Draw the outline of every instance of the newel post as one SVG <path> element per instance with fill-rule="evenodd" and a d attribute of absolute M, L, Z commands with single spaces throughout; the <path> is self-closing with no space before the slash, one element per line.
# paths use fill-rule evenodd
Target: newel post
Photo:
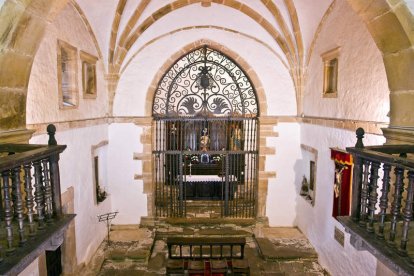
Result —
<path fill-rule="evenodd" d="M 361 157 L 354 153 L 353 155 L 354 161 L 352 191 L 351 214 L 352 219 L 357 222 L 358 222 L 360 218 L 361 204 L 361 189 L 362 185 L 363 165 L 363 161 Z M 356 131 L 357 143 L 356 141 L 355 148 L 358 149 L 363 149 L 364 147 L 363 140 L 365 132 L 363 128 L 358 128 Z"/>
<path fill-rule="evenodd" d="M 62 214 L 61 192 L 60 185 L 59 161 L 59 153 L 51 155 L 49 159 L 50 169 L 50 178 L 52 188 L 53 206 L 53 215 L 59 218 Z M 55 138 L 56 128 L 52 123 L 47 126 L 47 132 L 49 136 L 48 145 L 51 146 L 57 145 L 57 142 Z"/>

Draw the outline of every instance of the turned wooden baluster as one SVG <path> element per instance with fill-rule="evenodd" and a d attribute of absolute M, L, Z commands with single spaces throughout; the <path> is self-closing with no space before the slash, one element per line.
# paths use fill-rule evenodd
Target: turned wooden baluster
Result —
<path fill-rule="evenodd" d="M 3 183 L 4 205 L 5 222 L 6 226 L 6 230 L 7 248 L 6 252 L 9 254 L 13 252 L 15 249 L 13 246 L 13 235 L 12 222 L 13 214 L 11 202 L 10 187 L 10 171 L 3 171 L 2 173 Z"/>
<path fill-rule="evenodd" d="M 363 167 L 363 163 L 361 158 L 360 157 L 356 157 L 354 163 L 353 173 L 352 190 L 352 202 L 357 204 L 352 204 L 351 209 L 351 215 L 354 222 L 358 223 L 360 219 L 361 211 L 361 189 L 362 183 Z"/>
<path fill-rule="evenodd" d="M 352 182 L 352 196 L 351 215 L 353 220 L 358 223 L 360 219 L 361 211 L 361 191 L 362 185 L 363 165 L 363 161 L 361 157 L 354 155 L 353 181 Z M 356 133 L 357 141 L 355 145 L 356 148 L 364 148 L 363 142 L 363 138 L 365 133 L 362 128 L 357 128 Z"/>
<path fill-rule="evenodd" d="M 34 236 L 35 232 L 34 216 L 34 212 L 33 207 L 34 209 L 34 203 L 33 190 L 31 180 L 32 179 L 31 174 L 31 165 L 29 162 L 28 164 L 24 164 L 25 180 L 25 188 L 24 186 L 26 196 L 25 198 L 27 213 L 29 229 L 29 236 Z"/>
<path fill-rule="evenodd" d="M 413 215 L 413 208 L 414 186 L 414 171 L 409 171 L 408 174 L 408 185 L 405 206 L 403 210 L 403 225 L 401 241 L 399 252 L 403 255 L 407 255 L 407 248 L 409 225 Z"/>
<path fill-rule="evenodd" d="M 382 183 L 383 181 L 382 191 L 381 189 L 382 194 L 380 199 L 380 203 L 379 205 L 380 209 L 379 220 L 379 227 L 377 235 L 378 240 L 379 239 L 384 239 L 384 229 L 385 223 L 386 211 L 388 207 L 388 197 L 390 186 L 390 174 L 391 166 L 388 164 L 384 164 L 383 167 L 383 171 L 384 173 Z"/>
<path fill-rule="evenodd" d="M 404 186 L 403 179 L 404 181 L 404 169 L 396 167 L 394 171 L 395 173 L 396 178 L 394 186 L 395 187 L 394 198 L 393 203 L 392 201 L 391 214 L 392 214 L 391 221 L 391 228 L 389 237 L 389 241 L 390 245 L 396 245 L 394 244 L 396 233 L 396 228 L 398 220 L 398 217 L 400 213 L 401 203 Z"/>
<path fill-rule="evenodd" d="M 52 221 L 53 211 L 52 191 L 51 184 L 49 176 L 48 160 L 46 159 L 41 160 L 43 167 L 43 176 L 44 192 L 45 212 L 46 219 L 48 222 Z"/>
<path fill-rule="evenodd" d="M 49 157 L 50 173 L 50 185 L 52 189 L 52 205 L 53 215 L 59 219 L 63 214 L 62 209 L 61 197 L 60 182 L 59 159 L 59 154 L 56 154 Z M 47 126 L 47 131 L 49 136 L 48 145 L 57 145 L 57 142 L 55 138 L 56 127 L 52 124 Z"/>
<path fill-rule="evenodd" d="M 17 217 L 18 224 L 19 240 L 19 244 L 21 245 L 25 243 L 26 241 L 24 230 L 24 221 L 23 204 L 23 200 L 21 188 L 21 182 L 20 178 L 21 168 L 19 165 L 19 167 L 15 167 L 12 171 L 13 172 L 12 185 L 12 191 L 14 195 L 13 198 L 13 204 L 15 213 L 15 217 Z"/>
<path fill-rule="evenodd" d="M 43 229 L 45 228 L 44 217 L 44 205 L 43 186 L 42 169 L 40 160 L 38 160 L 33 162 L 34 170 L 35 186 L 34 184 L 35 189 L 35 193 L 34 193 L 38 218 L 38 229 L 42 230 Z"/>
<path fill-rule="evenodd" d="M 359 222 L 360 226 L 364 227 L 366 226 L 367 212 L 367 208 L 369 193 L 369 188 L 368 184 L 369 180 L 369 168 L 370 162 L 367 160 L 363 160 L 363 167 L 364 171 L 362 183 L 361 194 L 361 207 L 360 220 Z"/>
<path fill-rule="evenodd" d="M 368 207 L 369 213 L 369 221 L 367 225 L 367 231 L 371 233 L 374 232 L 374 227 L 376 204 L 378 200 L 378 195 L 377 190 L 378 186 L 377 183 L 379 176 L 378 177 L 378 172 L 380 165 L 380 163 L 376 162 L 372 162 L 371 165 L 370 181 L 369 192 L 370 190 L 369 197 L 369 203 Z"/>

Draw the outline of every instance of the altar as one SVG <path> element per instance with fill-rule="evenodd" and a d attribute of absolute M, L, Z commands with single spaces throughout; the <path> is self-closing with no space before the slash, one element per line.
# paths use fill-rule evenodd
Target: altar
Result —
<path fill-rule="evenodd" d="M 225 199 L 226 176 L 210 175 L 183 175 L 184 196 L 186 200 L 221 200 Z M 237 183 L 237 177 L 233 175 L 229 175 L 228 195 L 228 199 L 233 199 L 235 190 Z"/>

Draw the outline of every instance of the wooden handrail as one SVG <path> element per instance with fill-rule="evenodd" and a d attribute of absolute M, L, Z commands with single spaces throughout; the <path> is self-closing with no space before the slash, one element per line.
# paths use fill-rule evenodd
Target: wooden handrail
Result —
<path fill-rule="evenodd" d="M 66 145 L 49 146 L 41 145 L 34 145 L 33 147 L 29 147 L 29 145 L 4 144 L 0 146 L 0 152 L 6 152 L 5 149 L 10 149 L 13 154 L 8 156 L 5 156 L 0 159 L 0 171 L 8 170 L 20 165 L 26 164 L 31 162 L 49 157 L 61 153 L 66 149 Z M 25 149 L 30 149 L 26 151 L 22 151 Z"/>

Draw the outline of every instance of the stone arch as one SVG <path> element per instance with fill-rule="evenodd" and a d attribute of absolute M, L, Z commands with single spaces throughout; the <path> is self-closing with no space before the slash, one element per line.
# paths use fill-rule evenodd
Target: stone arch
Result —
<path fill-rule="evenodd" d="M 380 0 L 370 1 L 348 0 L 349 4 L 362 19 L 366 25 L 377 46 L 382 53 L 390 91 L 390 128 L 398 127 L 401 128 L 412 127 L 414 124 L 414 117 L 412 114 L 412 107 L 414 104 L 414 80 L 412 77 L 414 74 L 414 32 L 412 26 L 414 26 L 414 17 L 404 1 L 394 1 Z M 385 130 L 385 135 L 388 136 Z"/>
<path fill-rule="evenodd" d="M 239 54 L 216 42 L 208 39 L 200 39 L 184 46 L 170 57 L 159 69 L 155 75 L 148 89 L 146 96 L 145 108 L 144 112 L 146 117 L 152 118 L 153 104 L 154 97 L 159 83 L 166 71 L 181 57 L 187 53 L 205 45 L 213 49 L 221 52 L 234 60 L 249 78 L 251 83 L 255 88 L 260 112 L 260 116 L 267 116 L 267 102 L 265 92 L 262 84 L 258 76 L 253 69 Z M 141 138 L 141 140 L 144 144 L 143 172 L 144 190 L 146 192 L 148 200 L 148 217 L 155 217 L 155 198 L 152 192 L 155 188 L 152 179 L 153 165 L 151 161 L 152 143 L 152 125 L 147 125 Z M 267 154 L 273 154 L 272 150 L 268 151 L 266 144 L 261 142 L 259 146 L 261 153 L 259 157 L 258 171 L 259 175 L 258 181 L 257 218 L 261 218 L 265 217 L 265 210 L 268 178 L 276 176 L 273 172 L 266 172 L 264 164 Z M 269 126 L 266 126 L 259 129 L 264 131 L 269 130 Z M 260 132 L 260 137 L 266 137 L 265 133 Z"/>
<path fill-rule="evenodd" d="M 27 141 L 32 133 L 26 130 L 26 100 L 28 83 L 34 58 L 43 36 L 44 31 L 47 25 L 59 12 L 63 7 L 67 4 L 68 0 L 47 0 L 43 1 L 37 0 L 35 1 L 7 1 L 3 4 L 0 15 L 0 43 L 1 47 L 0 60 L 0 66 L 2 69 L 0 76 L 0 104 L 2 108 L 0 115 L 0 139 L 22 142 Z M 7 134 L 6 138 L 1 134 L 7 132 L 14 131 L 14 135 Z"/>
<path fill-rule="evenodd" d="M 146 98 L 145 109 L 145 116 L 152 116 L 152 108 L 154 96 L 157 88 L 158 84 L 166 71 L 183 55 L 202 46 L 202 45 L 206 45 L 225 54 L 235 61 L 244 71 L 249 78 L 253 86 L 255 87 L 258 100 L 258 104 L 261 116 L 267 115 L 267 104 L 266 97 L 263 86 L 258 76 L 253 69 L 240 55 L 229 49 L 225 46 L 211 40 L 207 39 L 201 39 L 186 45 L 174 54 L 163 64 L 155 75 L 147 92 Z"/>

